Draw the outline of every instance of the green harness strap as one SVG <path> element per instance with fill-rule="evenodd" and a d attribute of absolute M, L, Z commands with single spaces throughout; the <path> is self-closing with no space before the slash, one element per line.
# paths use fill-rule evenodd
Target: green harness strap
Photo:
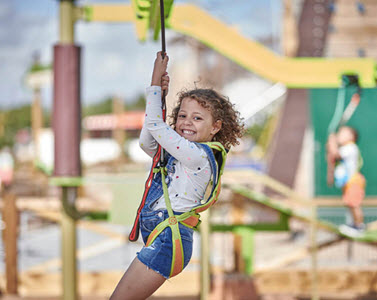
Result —
<path fill-rule="evenodd" d="M 202 143 L 209 146 L 210 148 L 221 152 L 221 162 L 216 161 L 217 166 L 217 170 L 213 170 L 213 172 L 218 172 L 216 182 L 213 182 L 214 186 L 207 200 L 201 205 L 197 206 L 189 211 L 179 215 L 174 215 L 168 193 L 168 188 L 164 178 L 167 174 L 166 168 L 159 168 L 154 170 L 154 172 L 161 172 L 161 177 L 165 202 L 169 217 L 157 225 L 153 231 L 149 235 L 146 245 L 147 247 L 152 244 L 156 237 L 164 231 L 168 227 L 170 227 L 172 234 L 172 240 L 173 250 L 170 277 L 172 277 L 178 274 L 183 270 L 184 264 L 184 255 L 182 241 L 179 228 L 179 223 L 180 223 L 190 228 L 196 228 L 200 223 L 200 217 L 199 213 L 206 210 L 216 202 L 221 188 L 221 181 L 220 179 L 224 169 L 227 152 L 221 143 L 215 142 L 211 142 L 207 143 Z"/>

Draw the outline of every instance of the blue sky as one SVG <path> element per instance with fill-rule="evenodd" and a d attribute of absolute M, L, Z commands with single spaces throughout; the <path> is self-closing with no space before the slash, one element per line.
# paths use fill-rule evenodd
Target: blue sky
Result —
<path fill-rule="evenodd" d="M 144 87 L 148 84 L 155 52 L 159 50 L 161 44 L 150 41 L 143 43 L 138 42 L 132 24 L 119 24 L 89 23 L 79 22 L 76 26 L 76 42 L 83 46 L 82 73 L 82 101 L 84 105 L 90 103 L 101 101 L 106 97 L 115 94 L 129 101 L 144 91 Z M 30 103 L 32 94 L 30 90 L 23 82 L 26 71 L 31 64 L 33 55 L 37 50 L 40 54 L 42 63 L 51 63 L 52 57 L 52 45 L 58 41 L 58 0 L 0 0 L 0 108 L 19 106 L 26 103 Z M 256 0 L 203 0 L 179 1 L 174 3 L 184 3 L 189 2 L 200 6 L 224 22 L 238 28 L 246 36 L 254 39 L 273 34 L 279 36 L 281 9 L 281 0 L 268 0 L 264 1 Z M 42 90 L 43 105 L 51 108 L 52 98 L 52 88 L 47 86 Z M 78 5 L 94 3 L 109 3 L 120 2 L 126 3 L 130 1 L 116 0 L 76 1 Z"/>

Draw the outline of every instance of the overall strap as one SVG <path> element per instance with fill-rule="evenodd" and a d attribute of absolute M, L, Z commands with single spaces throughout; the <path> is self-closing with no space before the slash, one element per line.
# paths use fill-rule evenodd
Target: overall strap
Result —
<path fill-rule="evenodd" d="M 174 215 L 168 193 L 168 188 L 165 179 L 167 172 L 166 167 L 154 168 L 153 173 L 161 172 L 161 178 L 165 203 L 166 205 L 169 217 L 157 225 L 153 231 L 149 235 L 146 245 L 147 247 L 151 245 L 158 235 L 162 233 L 167 227 L 170 227 L 172 234 L 172 259 L 170 277 L 172 277 L 178 274 L 183 270 L 184 264 L 184 254 L 181 236 L 179 228 L 179 223 L 180 223 L 190 228 L 196 228 L 200 223 L 199 217 L 199 212 L 203 211 L 207 209 L 216 202 L 221 186 L 220 178 L 223 173 L 225 163 L 226 155 L 227 154 L 225 148 L 219 142 L 214 142 L 210 143 L 205 143 L 201 144 L 209 157 L 213 176 L 213 186 L 210 195 L 204 204 L 196 207 L 189 211 L 179 215 Z M 220 155 L 215 156 L 211 149 L 217 150 Z"/>
<path fill-rule="evenodd" d="M 149 246 L 155 239 L 165 228 L 169 226 L 172 232 L 172 248 L 173 252 L 172 255 L 172 261 L 171 265 L 170 278 L 178 274 L 183 270 L 184 264 L 184 253 L 183 248 L 182 241 L 179 228 L 179 223 L 180 216 L 175 216 L 171 206 L 170 200 L 169 198 L 167 185 L 165 181 L 166 172 L 166 168 L 160 168 L 163 191 L 166 206 L 169 214 L 169 218 L 160 223 L 156 227 L 151 233 L 148 238 L 146 246 Z"/>
<path fill-rule="evenodd" d="M 206 210 L 216 202 L 221 189 L 221 177 L 224 170 L 227 153 L 227 151 L 221 143 L 217 142 L 210 142 L 206 143 L 202 143 L 204 150 L 207 147 L 218 151 L 215 155 L 215 163 L 210 159 L 211 170 L 212 169 L 213 180 L 212 184 L 213 184 L 210 194 L 204 203 L 198 206 L 194 207 L 191 211 L 196 212 L 194 213 L 199 213 Z M 211 153 L 206 151 L 208 155 L 213 155 L 212 150 Z"/>

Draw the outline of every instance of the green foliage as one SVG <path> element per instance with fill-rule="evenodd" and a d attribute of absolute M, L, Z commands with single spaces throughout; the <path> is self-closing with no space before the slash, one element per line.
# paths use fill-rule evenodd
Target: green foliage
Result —
<path fill-rule="evenodd" d="M 44 110 L 43 113 L 43 127 L 51 127 L 52 125 L 51 120 L 52 116 L 52 112 L 48 111 L 49 110 Z"/>
<path fill-rule="evenodd" d="M 31 128 L 31 105 L 24 105 L 24 106 L 8 110 L 0 111 L 0 148 L 7 146 L 13 146 L 17 132 L 22 129 Z M 82 114 L 83 118 L 90 115 L 107 114 L 112 113 L 113 106 L 112 97 L 108 97 L 100 102 L 83 107 Z M 125 111 L 138 110 L 143 110 L 145 107 L 145 98 L 143 95 L 139 95 L 133 102 L 125 104 Z M 51 127 L 52 111 L 44 111 L 43 116 L 43 124 L 47 127 Z"/>
<path fill-rule="evenodd" d="M 145 96 L 142 94 L 140 94 L 136 99 L 135 101 L 126 104 L 126 109 L 127 111 L 136 110 L 143 110 L 145 109 L 146 101 Z"/>
<path fill-rule="evenodd" d="M 264 123 L 255 123 L 250 127 L 246 130 L 245 135 L 250 137 L 255 141 L 257 142 L 261 136 L 263 131 L 265 127 L 265 123 L 267 122 L 262 122 Z"/>
<path fill-rule="evenodd" d="M 107 97 L 106 99 L 100 102 L 93 104 L 87 106 L 83 108 L 82 113 L 82 117 L 84 117 L 92 115 L 104 114 L 108 114 L 112 112 L 112 99 L 111 97 Z"/>
<path fill-rule="evenodd" d="M 34 64 L 30 67 L 29 72 L 31 73 L 35 73 L 41 71 L 48 70 L 52 70 L 52 66 L 51 64 L 45 65 L 38 64 Z"/>
<path fill-rule="evenodd" d="M 93 104 L 87 106 L 83 108 L 82 115 L 83 118 L 87 116 L 102 114 L 111 114 L 113 108 L 112 104 L 113 98 L 111 97 L 107 97 L 107 98 L 100 102 Z M 125 110 L 128 111 L 137 110 L 141 110 L 145 109 L 145 105 L 146 101 L 144 95 L 140 94 L 135 100 L 130 103 L 126 103 L 124 106 Z"/>
<path fill-rule="evenodd" d="M 0 126 L 2 130 L 1 129 L 0 142 L 0 148 L 7 146 L 12 146 L 15 142 L 14 140 L 17 133 L 20 129 L 29 128 L 31 124 L 31 105 L 26 105 L 21 107 L 5 111 L 0 111 L 1 117 L 1 122 Z"/>

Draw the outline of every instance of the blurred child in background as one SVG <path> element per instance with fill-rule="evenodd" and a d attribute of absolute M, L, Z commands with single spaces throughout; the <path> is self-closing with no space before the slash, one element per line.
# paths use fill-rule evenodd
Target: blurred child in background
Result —
<path fill-rule="evenodd" d="M 331 133 L 328 139 L 327 150 L 335 159 L 336 163 L 334 174 L 334 180 L 335 186 L 342 189 L 342 199 L 344 203 L 350 210 L 353 220 L 352 226 L 342 225 L 340 229 L 345 233 L 351 235 L 360 235 L 365 229 L 364 219 L 361 205 L 365 195 L 365 178 L 360 172 L 362 161 L 361 155 L 357 145 L 358 137 L 358 132 L 354 128 L 347 126 L 341 126 L 337 133 Z"/>

